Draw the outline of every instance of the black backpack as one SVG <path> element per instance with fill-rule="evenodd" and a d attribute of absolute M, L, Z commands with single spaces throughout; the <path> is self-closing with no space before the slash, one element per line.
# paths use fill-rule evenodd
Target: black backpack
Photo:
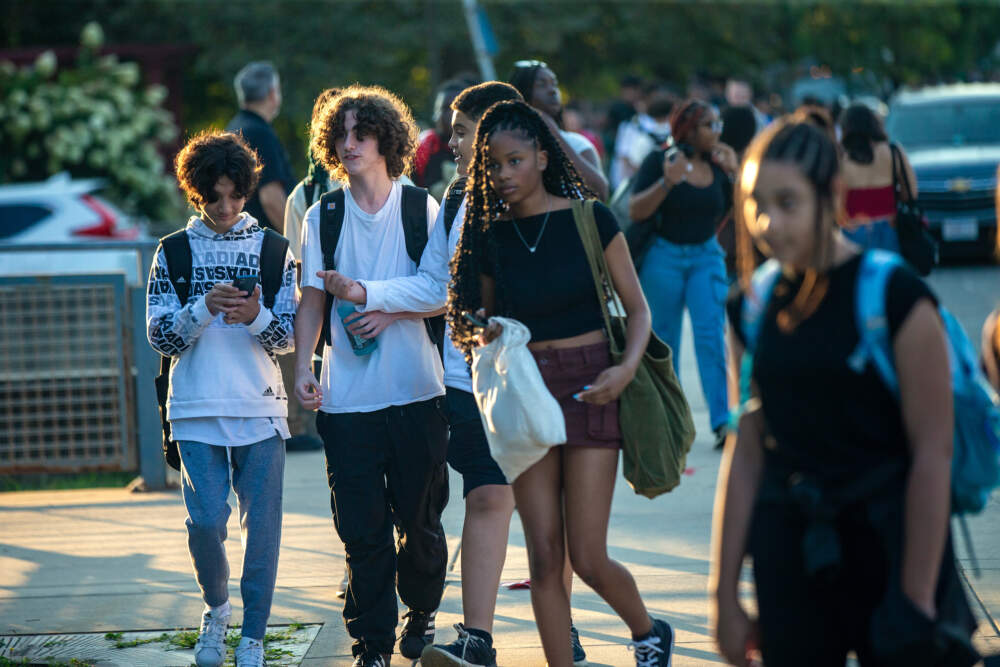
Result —
<path fill-rule="evenodd" d="M 283 235 L 265 227 L 260 256 L 260 282 L 263 307 L 272 308 L 282 284 L 285 260 L 289 242 Z M 166 260 L 169 279 L 183 307 L 188 299 L 192 274 L 192 253 L 186 230 L 182 229 L 164 237 L 160 241 Z M 166 462 L 176 470 L 180 471 L 180 458 L 177 443 L 172 437 L 166 406 L 169 392 L 169 376 L 171 357 L 162 355 L 159 374 L 155 380 L 155 384 L 163 434 L 163 449 Z"/>
<path fill-rule="evenodd" d="M 456 177 L 449 185 L 446 191 L 444 199 L 444 217 L 443 221 L 444 232 L 447 238 L 450 234 L 451 229 L 465 194 L 465 188 L 467 181 L 467 177 Z"/>
<path fill-rule="evenodd" d="M 427 223 L 427 205 L 428 191 L 414 186 L 403 185 L 401 208 L 405 242 L 408 256 L 418 265 L 428 240 Z M 343 225 L 345 206 L 345 194 L 342 188 L 324 194 L 320 199 L 320 240 L 325 270 L 335 270 L 335 253 Z M 443 359 L 444 317 L 440 315 L 423 319 L 429 337 Z M 330 315 L 333 305 L 333 295 L 325 291 L 325 303 L 321 342 L 332 346 Z"/>

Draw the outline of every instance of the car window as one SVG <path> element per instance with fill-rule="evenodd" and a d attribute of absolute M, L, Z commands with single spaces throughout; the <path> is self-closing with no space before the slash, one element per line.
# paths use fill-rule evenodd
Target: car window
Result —
<path fill-rule="evenodd" d="M 24 204 L 0 204 L 0 239 L 6 240 L 21 233 L 51 214 L 51 210 L 43 206 Z"/>
<path fill-rule="evenodd" d="M 957 103 L 953 101 L 940 104 L 926 104 L 896 107 L 892 112 L 887 124 L 887 131 L 892 139 L 907 148 L 922 147 L 1000 144 L 1000 98 L 988 100 Z"/>

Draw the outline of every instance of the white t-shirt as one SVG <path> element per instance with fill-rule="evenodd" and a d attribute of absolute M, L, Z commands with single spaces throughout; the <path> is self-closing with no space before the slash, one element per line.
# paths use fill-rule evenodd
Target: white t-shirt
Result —
<path fill-rule="evenodd" d="M 593 143 L 585 136 L 579 133 L 565 130 L 560 131 L 563 138 L 569 146 L 575 150 L 578 154 L 582 155 L 585 151 L 590 150 L 596 153 L 596 149 Z"/>
<path fill-rule="evenodd" d="M 461 233 L 468 197 L 464 197 L 457 211 L 446 239 L 442 228 L 445 206 L 441 207 L 422 256 L 417 274 L 409 278 L 386 281 L 365 281 L 367 296 L 366 310 L 381 310 L 387 312 L 432 312 L 445 303 L 450 275 L 449 263 L 455 252 Z M 471 374 L 462 352 L 451 342 L 451 328 L 446 324 L 444 351 L 444 385 L 472 393 Z"/>
<path fill-rule="evenodd" d="M 444 392 L 442 362 L 420 319 L 399 320 L 391 324 L 377 337 L 378 347 L 369 354 L 360 357 L 354 354 L 336 311 L 339 300 L 334 299 L 331 321 L 332 348 L 325 346 L 320 381 L 323 394 L 321 411 L 329 413 L 369 412 L 396 405 L 404 405 L 441 396 Z M 360 282 L 385 280 L 415 275 L 418 267 L 407 253 L 401 215 L 402 186 L 396 181 L 383 207 L 373 215 L 362 211 L 354 201 L 349 187 L 345 187 L 344 223 L 334 257 L 337 271 Z M 302 286 L 323 290 L 323 281 L 314 274 L 324 268 L 319 232 L 319 202 L 306 212 L 302 241 Z M 433 234 L 433 224 L 439 208 L 433 197 L 428 197 L 427 212 L 429 234 Z"/>

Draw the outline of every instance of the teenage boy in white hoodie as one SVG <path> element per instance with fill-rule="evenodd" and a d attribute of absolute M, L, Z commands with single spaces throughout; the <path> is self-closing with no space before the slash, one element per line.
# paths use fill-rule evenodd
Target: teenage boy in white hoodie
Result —
<path fill-rule="evenodd" d="M 184 305 L 172 285 L 164 247 L 158 249 L 147 288 L 147 336 L 152 347 L 171 359 L 167 416 L 180 453 L 183 498 L 187 511 L 188 545 L 194 569 L 206 606 L 195 651 L 197 666 L 222 666 L 226 656 L 225 638 L 231 611 L 228 592 L 229 568 L 224 546 L 230 509 L 228 500 L 230 482 L 237 495 L 244 552 L 241 591 L 244 608 L 241 643 L 234 653 L 237 667 L 263 666 L 263 639 L 272 602 L 280 540 L 287 404 L 276 355 L 294 350 L 293 320 L 297 302 L 293 256 L 285 252 L 281 285 L 270 309 L 262 303 L 260 283 L 249 294 L 232 285 L 233 278 L 260 274 L 264 229 L 242 209 L 255 187 L 261 167 L 240 136 L 209 131 L 192 139 L 177 156 L 175 173 L 190 202 L 201 214 L 190 219 L 185 230 L 191 253 L 191 273 Z"/>
<path fill-rule="evenodd" d="M 393 651 L 397 621 L 396 591 L 409 610 L 400 638 L 400 653 L 415 659 L 434 636 L 434 615 L 442 597 L 447 561 L 447 547 L 440 517 L 448 496 L 446 457 L 448 431 L 444 414 L 441 360 L 420 315 L 410 319 L 407 313 L 351 312 L 343 321 L 337 311 L 364 304 L 365 280 L 391 281 L 416 274 L 417 268 L 406 239 L 415 229 L 432 234 L 438 204 L 425 193 L 407 190 L 395 180 L 408 169 L 416 146 L 416 126 L 407 106 L 386 89 L 354 85 L 341 91 L 320 113 L 311 131 L 312 152 L 335 179 L 346 183 L 341 192 L 329 193 L 306 212 L 302 240 L 302 302 L 296 318 L 296 394 L 306 408 L 318 410 L 317 426 L 324 443 L 334 525 L 345 547 L 350 577 L 343 611 L 357 667 L 385 667 Z M 343 220 L 332 257 L 336 270 L 328 269 L 324 256 L 321 223 L 327 218 L 326 230 L 334 213 Z M 313 375 L 311 359 L 325 317 L 330 319 L 330 343 L 325 347 L 320 382 Z M 419 215 L 408 219 L 406 201 L 417 202 Z M 409 307 L 402 310 L 439 311 L 445 303 L 442 297 L 432 308 Z M 377 348 L 362 347 L 356 338 L 376 340 Z M 399 533 L 398 553 L 393 543 L 393 524 Z"/>

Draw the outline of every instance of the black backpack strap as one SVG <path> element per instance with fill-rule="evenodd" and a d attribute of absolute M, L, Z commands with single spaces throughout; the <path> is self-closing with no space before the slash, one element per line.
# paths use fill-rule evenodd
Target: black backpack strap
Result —
<path fill-rule="evenodd" d="M 319 189 L 319 184 L 313 180 L 305 179 L 302 182 L 305 205 L 307 210 L 315 201 L 318 189 Z"/>
<path fill-rule="evenodd" d="M 183 308 L 186 303 L 190 293 L 192 270 L 192 254 L 186 229 L 182 229 L 162 238 L 160 242 L 167 265 L 168 277 Z M 171 362 L 171 356 L 161 356 L 160 372 L 154 382 L 156 390 L 163 434 L 163 451 L 167 464 L 176 470 L 180 470 L 180 459 L 178 446 L 172 435 L 166 407 L 169 390 L 169 377 Z"/>
<path fill-rule="evenodd" d="M 428 240 L 427 199 L 429 195 L 425 189 L 403 184 L 401 209 L 407 253 L 413 261 L 419 265 L 421 256 Z"/>
<path fill-rule="evenodd" d="M 444 232 L 447 238 L 449 235 L 465 194 L 465 188 L 467 181 L 467 177 L 456 177 L 448 187 L 444 201 L 444 213 L 443 222 Z"/>
<path fill-rule="evenodd" d="M 420 260 L 428 239 L 427 226 L 427 199 L 429 195 L 426 190 L 413 186 L 403 185 L 402 196 L 402 219 L 407 252 L 411 259 L 419 266 Z M 424 318 L 425 328 L 431 341 L 437 348 L 443 360 L 444 328 L 445 323 L 443 314 L 439 316 Z"/>
<path fill-rule="evenodd" d="M 192 257 L 190 243 L 185 229 L 181 229 L 162 238 L 160 242 L 166 259 L 169 279 L 180 301 L 182 307 L 186 304 L 190 291 L 192 271 Z"/>
<path fill-rule="evenodd" d="M 289 246 L 289 240 L 272 229 L 265 229 L 260 252 L 260 277 L 262 304 L 267 308 L 273 308 L 277 294 L 282 285 L 287 251 Z"/>
<path fill-rule="evenodd" d="M 324 270 L 335 270 L 335 253 L 343 225 L 345 213 L 345 194 L 342 187 L 323 195 L 320 199 L 320 242 L 324 265 Z M 330 315 L 333 305 L 333 295 L 323 290 L 326 296 L 321 341 L 328 345 L 332 345 L 330 325 Z"/>

